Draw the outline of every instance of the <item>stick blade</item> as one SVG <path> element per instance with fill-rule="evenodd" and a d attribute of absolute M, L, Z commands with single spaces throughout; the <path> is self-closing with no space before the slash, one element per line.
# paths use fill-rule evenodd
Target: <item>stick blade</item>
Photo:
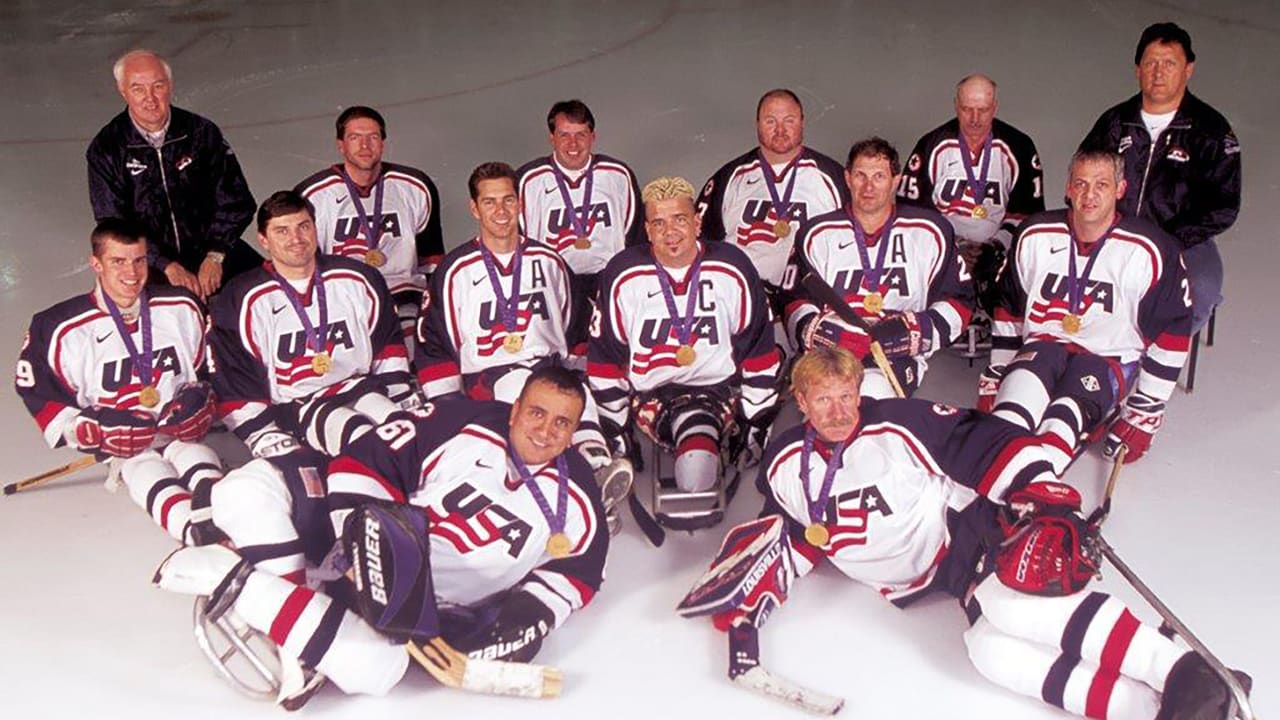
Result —
<path fill-rule="evenodd" d="M 762 667 L 757 666 L 731 679 L 734 683 L 741 687 L 813 714 L 823 716 L 833 716 L 843 708 L 844 699 L 826 694 L 797 684 L 769 672 Z"/>

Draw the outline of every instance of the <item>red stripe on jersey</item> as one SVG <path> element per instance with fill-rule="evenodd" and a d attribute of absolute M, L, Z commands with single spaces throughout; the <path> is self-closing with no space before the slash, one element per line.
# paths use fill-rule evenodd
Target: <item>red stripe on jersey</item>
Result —
<path fill-rule="evenodd" d="M 1045 434 L 1034 436 L 1046 445 L 1059 450 L 1069 456 L 1074 455 L 1074 450 L 1065 439 L 1053 433 L 1045 433 Z"/>
<path fill-rule="evenodd" d="M 972 316 L 972 309 L 954 298 L 950 298 L 944 301 L 960 316 L 962 328 L 968 325 Z"/>
<path fill-rule="evenodd" d="M 1155 339 L 1155 344 L 1162 349 L 1173 352 L 1185 352 L 1189 350 L 1190 346 L 1190 337 L 1186 335 L 1180 335 L 1167 333 L 1163 333 Z"/>
<path fill-rule="evenodd" d="M 777 455 L 769 467 L 767 476 L 771 485 L 778 468 L 791 457 L 802 452 L 802 443 L 796 442 L 787 449 Z"/>
<path fill-rule="evenodd" d="M 562 576 L 569 582 L 578 593 L 580 597 L 580 605 L 585 606 L 590 603 L 594 597 L 595 591 L 590 587 L 577 578 L 571 575 Z"/>
<path fill-rule="evenodd" d="M 813 565 L 816 565 L 823 556 L 822 550 L 806 542 L 792 542 L 791 545 L 793 550 L 797 552 Z"/>
<path fill-rule="evenodd" d="M 457 363 L 449 361 L 426 366 L 419 370 L 419 380 L 424 383 L 451 377 L 458 375 L 460 372 Z"/>
<path fill-rule="evenodd" d="M 49 401 L 36 413 L 35 419 L 42 432 L 46 429 L 50 422 L 52 422 L 58 414 L 69 406 L 59 403 Z"/>
<path fill-rule="evenodd" d="M 399 181 L 411 185 L 420 191 L 426 197 L 429 211 L 430 194 L 426 185 L 416 177 L 402 173 L 390 170 L 383 175 L 386 179 Z"/>
<path fill-rule="evenodd" d="M 622 368 L 612 363 L 594 362 L 588 362 L 588 375 L 591 377 L 597 377 L 609 379 L 621 379 L 625 378 L 625 374 Z"/>
<path fill-rule="evenodd" d="M 281 576 L 284 579 L 296 585 L 304 585 L 306 578 L 306 568 L 299 568 L 299 569 L 292 571 Z"/>
<path fill-rule="evenodd" d="M 776 345 L 766 352 L 760 355 L 746 358 L 743 362 L 743 370 L 750 372 L 763 372 L 780 363 L 780 359 Z"/>
<path fill-rule="evenodd" d="M 339 456 L 330 463 L 327 471 L 330 476 L 344 472 L 363 476 L 373 480 L 386 491 L 395 502 L 406 502 L 405 493 L 393 485 L 379 473 L 359 461 L 347 456 Z"/>
<path fill-rule="evenodd" d="M 1022 318 L 1015 317 L 1015 316 L 1005 308 L 997 306 L 993 320 L 997 322 L 1016 322 Z"/>
<path fill-rule="evenodd" d="M 1100 659 L 1100 670 L 1095 675 L 1088 690 L 1085 709 L 1087 717 L 1100 718 L 1107 718 L 1107 710 L 1114 686 L 1118 678 L 1120 666 L 1135 634 L 1139 626 L 1138 620 L 1126 609 L 1121 614 L 1112 629 L 1104 646 Z"/>
<path fill-rule="evenodd" d="M 329 178 L 304 190 L 303 195 L 309 199 L 314 195 L 332 186 L 345 183 L 339 175 L 334 175 Z"/>
<path fill-rule="evenodd" d="M 304 587 L 299 586 L 293 589 L 272 622 L 269 632 L 271 639 L 278 645 L 283 646 L 297 621 L 314 595 L 314 592 Z"/>
<path fill-rule="evenodd" d="M 176 492 L 169 496 L 164 502 L 159 513 L 159 525 L 167 531 L 170 531 L 168 520 L 169 514 L 173 506 L 179 502 L 186 501 L 190 502 L 191 496 L 189 492 Z"/>
<path fill-rule="evenodd" d="M 374 358 L 374 362 L 394 358 L 408 358 L 407 350 L 403 343 L 388 343 Z"/>

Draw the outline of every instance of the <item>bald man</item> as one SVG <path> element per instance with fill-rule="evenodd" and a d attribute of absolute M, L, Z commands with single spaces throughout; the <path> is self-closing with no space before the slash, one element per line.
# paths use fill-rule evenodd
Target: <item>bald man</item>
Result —
<path fill-rule="evenodd" d="M 240 238 L 257 208 L 236 157 L 215 123 L 170 104 L 173 87 L 172 69 L 162 57 L 148 50 L 132 50 L 118 59 L 113 68 L 114 82 L 127 106 L 100 131 L 86 151 L 90 200 L 95 219 L 120 218 L 139 226 L 147 240 L 151 281 L 186 288 L 205 301 L 232 276 L 261 263 L 261 257 Z"/>
<path fill-rule="evenodd" d="M 1044 210 L 1041 163 L 1033 139 L 995 117 L 998 105 L 996 83 L 983 74 L 966 76 L 956 85 L 955 117 L 923 136 L 914 147 L 896 192 L 903 204 L 937 209 L 951 223 L 958 246 L 980 291 L 991 281 L 999 264 L 997 245 L 1007 251 L 1015 228 L 1030 215 Z M 976 262 L 985 255 L 984 262 Z"/>

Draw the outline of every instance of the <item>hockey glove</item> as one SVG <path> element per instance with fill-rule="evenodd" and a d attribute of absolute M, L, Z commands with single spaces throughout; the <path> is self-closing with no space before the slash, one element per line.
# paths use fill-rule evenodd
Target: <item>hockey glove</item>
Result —
<path fill-rule="evenodd" d="M 1082 589 L 1098 573 L 1100 558 L 1094 539 L 1097 527 L 1089 524 L 1080 514 L 1081 497 L 1078 491 L 1066 484 L 1050 481 L 1039 481 L 1008 494 L 1008 509 L 1012 519 L 1001 516 L 1001 524 L 1006 536 L 996 555 L 996 575 L 1003 584 L 1018 591 L 1034 595 L 1057 596 L 1071 594 Z"/>
<path fill-rule="evenodd" d="M 1000 385 L 1007 371 L 1006 365 L 989 365 L 980 375 L 978 380 L 976 409 L 981 412 L 990 414 L 993 410 Z"/>
<path fill-rule="evenodd" d="M 1165 403 L 1140 392 L 1135 392 L 1128 399 L 1120 418 L 1113 423 L 1104 443 L 1104 456 L 1113 457 L 1122 444 L 1128 448 L 1124 461 L 1127 464 L 1138 460 L 1147 452 L 1155 435 L 1163 424 Z"/>
<path fill-rule="evenodd" d="M 192 442 L 200 441 L 208 432 L 215 418 L 216 412 L 216 399 L 211 386 L 208 382 L 201 381 L 187 385 L 176 393 L 175 397 L 162 410 L 159 417 L 159 431 L 181 441 Z"/>
<path fill-rule="evenodd" d="M 66 438 L 80 450 L 88 452 L 97 452 L 116 457 L 129 458 L 149 448 L 157 436 L 156 418 L 145 412 L 95 406 L 83 410 L 70 427 L 71 437 Z"/>
<path fill-rule="evenodd" d="M 845 322 L 833 311 L 828 310 L 818 314 L 808 321 L 801 335 L 803 347 L 808 350 L 817 346 L 842 347 L 850 351 L 860 360 L 866 357 L 869 351 L 871 339 L 866 332 Z"/>
<path fill-rule="evenodd" d="M 884 318 L 872 327 L 870 333 L 872 339 L 879 342 L 886 356 L 891 358 L 904 357 L 911 357 L 930 352 L 933 344 L 933 332 L 931 317 L 925 312 L 917 313 L 906 311 Z"/>
<path fill-rule="evenodd" d="M 523 590 L 514 590 L 498 605 L 496 615 L 486 626 L 476 628 L 460 637 L 445 637 L 455 648 L 474 659 L 530 662 L 540 649 L 542 641 L 555 627 L 555 617 L 551 610 L 533 595 Z"/>

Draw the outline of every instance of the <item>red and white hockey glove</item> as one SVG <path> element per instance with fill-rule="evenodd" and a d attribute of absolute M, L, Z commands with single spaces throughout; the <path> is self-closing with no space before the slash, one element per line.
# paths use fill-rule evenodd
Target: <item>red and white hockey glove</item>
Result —
<path fill-rule="evenodd" d="M 870 350 L 871 337 L 862 329 L 851 325 L 842 320 L 834 311 L 826 310 L 816 315 L 808 321 L 801 335 L 802 344 L 806 350 L 819 346 L 833 347 L 842 347 L 848 350 L 859 359 L 864 359 Z"/>
<path fill-rule="evenodd" d="M 1163 424 L 1165 403 L 1140 392 L 1135 392 L 1128 399 L 1120 418 L 1113 423 L 1104 443 L 1104 456 L 1112 458 L 1122 445 L 1128 448 L 1124 461 L 1127 464 L 1136 461 L 1142 457 L 1149 448 L 1155 435 Z"/>
<path fill-rule="evenodd" d="M 177 392 L 174 398 L 162 409 L 159 419 L 159 431 L 181 441 L 194 442 L 201 440 L 208 432 L 216 416 L 216 399 L 211 386 L 208 382 L 201 381 L 187 385 Z"/>
<path fill-rule="evenodd" d="M 1034 595 L 1057 596 L 1072 594 L 1084 588 L 1097 573 L 1100 562 L 1095 541 L 1096 526 L 1091 525 L 1080 515 L 1081 497 L 1078 491 L 1062 482 L 1032 482 L 1008 495 L 1008 509 L 1014 518 L 1012 522 L 1002 517 L 1001 524 L 1006 536 L 997 553 L 995 563 L 997 576 L 1003 584 L 1018 591 Z"/>
<path fill-rule="evenodd" d="M 872 339 L 879 342 L 886 356 L 891 358 L 902 357 L 912 357 L 929 352 L 932 348 L 933 329 L 930 316 L 924 312 L 918 313 L 906 311 L 888 316 L 872 326 L 870 333 Z"/>
<path fill-rule="evenodd" d="M 72 425 L 72 440 L 78 449 L 88 452 L 97 452 L 112 456 L 126 458 L 134 456 L 150 447 L 157 435 L 157 425 L 154 417 L 144 411 L 116 409 L 96 406 L 82 410 Z"/>
<path fill-rule="evenodd" d="M 1000 385 L 1006 373 L 1006 365 L 989 365 L 980 375 L 978 380 L 976 409 L 981 412 L 990 414 L 993 410 Z"/>

